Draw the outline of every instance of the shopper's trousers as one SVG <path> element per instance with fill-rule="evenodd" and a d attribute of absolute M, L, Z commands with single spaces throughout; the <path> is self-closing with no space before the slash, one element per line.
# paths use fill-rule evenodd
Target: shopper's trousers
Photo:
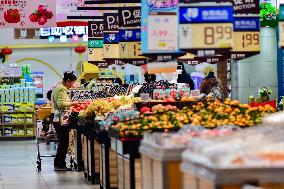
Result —
<path fill-rule="evenodd" d="M 58 139 L 58 146 L 56 156 L 54 160 L 54 166 L 57 167 L 66 167 L 66 162 L 65 162 L 69 144 L 69 135 L 70 127 L 66 126 L 61 126 L 60 124 L 56 123 L 54 123 L 54 124 L 56 131 Z"/>

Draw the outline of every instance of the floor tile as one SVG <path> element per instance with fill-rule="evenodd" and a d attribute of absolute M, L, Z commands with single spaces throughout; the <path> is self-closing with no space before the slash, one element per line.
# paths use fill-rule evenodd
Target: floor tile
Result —
<path fill-rule="evenodd" d="M 42 158 L 42 172 L 40 173 L 36 172 L 37 149 L 35 141 L 14 141 L 8 142 L 4 141 L 0 141 L 0 189 L 66 189 L 96 189 L 100 187 L 92 185 L 84 179 L 83 173 L 79 172 L 54 172 L 53 167 L 53 158 Z M 53 145 L 48 146 L 44 143 L 40 145 L 40 150 L 41 154 L 54 154 L 55 152 Z"/>

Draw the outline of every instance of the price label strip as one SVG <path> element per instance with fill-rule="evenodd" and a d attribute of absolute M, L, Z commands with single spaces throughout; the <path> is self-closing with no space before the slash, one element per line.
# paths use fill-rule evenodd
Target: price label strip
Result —
<path fill-rule="evenodd" d="M 231 52 L 231 59 L 236 60 L 241 60 L 260 53 L 260 28 L 259 17 L 257 16 L 250 17 L 246 16 L 235 16 L 234 19 L 234 25 L 233 40 L 234 44 L 233 48 Z"/>
<path fill-rule="evenodd" d="M 218 54 L 225 54 L 229 52 L 233 46 L 233 6 L 228 4 L 221 4 L 217 6 L 207 5 L 198 6 L 193 4 L 185 4 L 180 6 L 179 15 L 180 19 L 179 32 L 179 46 L 181 50 L 194 54 L 200 57 L 210 57 L 214 56 Z"/>

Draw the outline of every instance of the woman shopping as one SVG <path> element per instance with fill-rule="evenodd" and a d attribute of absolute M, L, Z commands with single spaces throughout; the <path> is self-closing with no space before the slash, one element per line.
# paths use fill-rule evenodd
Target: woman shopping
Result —
<path fill-rule="evenodd" d="M 76 77 L 73 72 L 65 72 L 64 75 L 62 83 L 57 85 L 52 94 L 52 101 L 54 116 L 53 123 L 55 127 L 58 139 L 58 146 L 56 156 L 54 160 L 54 170 L 57 171 L 63 171 L 68 170 L 66 166 L 66 162 L 65 161 L 68 148 L 69 144 L 69 134 L 70 128 L 68 124 L 64 118 L 64 111 L 69 109 L 70 107 L 78 104 L 78 102 L 71 102 L 67 92 L 68 89 L 72 88 L 77 78 Z"/>

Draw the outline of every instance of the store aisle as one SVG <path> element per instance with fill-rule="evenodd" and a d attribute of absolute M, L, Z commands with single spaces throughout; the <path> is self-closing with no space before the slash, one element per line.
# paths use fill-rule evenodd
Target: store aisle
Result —
<path fill-rule="evenodd" d="M 99 188 L 86 182 L 82 174 L 77 172 L 53 172 L 53 158 L 43 158 L 42 172 L 37 174 L 36 169 L 36 145 L 34 141 L 14 141 L 8 142 L 0 141 L 0 189 L 14 189 L 18 188 L 23 189 L 76 189 L 94 189 Z M 42 144 L 41 152 L 49 154 L 53 149 L 53 145 L 47 146 L 44 144 Z"/>

